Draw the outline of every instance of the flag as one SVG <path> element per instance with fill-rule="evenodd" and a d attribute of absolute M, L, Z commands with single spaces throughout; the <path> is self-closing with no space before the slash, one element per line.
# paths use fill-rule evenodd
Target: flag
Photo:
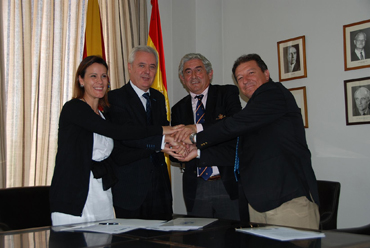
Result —
<path fill-rule="evenodd" d="M 166 103 L 167 113 L 167 120 L 170 121 L 170 108 L 167 91 L 167 85 L 165 67 L 165 61 L 163 45 L 160 17 L 158 6 L 158 0 L 151 0 L 152 10 L 151 14 L 149 32 L 147 45 L 153 48 L 157 51 L 158 57 L 158 64 L 156 76 L 153 83 L 152 88 L 156 89 L 164 95 Z M 169 157 L 167 154 L 165 158 L 166 159 L 167 167 L 170 177 L 170 162 Z"/>
<path fill-rule="evenodd" d="M 85 40 L 83 58 L 92 55 L 99 55 L 105 60 L 104 42 L 103 37 L 101 20 L 99 7 L 98 0 L 89 0 L 87 9 L 86 20 Z"/>
<path fill-rule="evenodd" d="M 105 61 L 106 59 L 105 54 L 104 43 L 100 13 L 99 5 L 98 0 L 89 0 L 87 9 L 86 18 L 85 40 L 84 47 L 83 55 L 83 59 L 87 57 L 92 55 L 96 55 L 101 56 Z M 103 107 L 99 104 L 99 110 L 103 112 Z M 110 83 L 108 83 L 108 91 L 110 87 Z M 109 76 L 108 79 L 109 81 Z"/>

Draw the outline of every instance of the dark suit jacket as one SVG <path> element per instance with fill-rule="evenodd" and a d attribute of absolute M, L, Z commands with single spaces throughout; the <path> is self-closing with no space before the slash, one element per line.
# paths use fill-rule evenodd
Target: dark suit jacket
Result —
<path fill-rule="evenodd" d="M 301 70 L 300 65 L 300 63 L 298 59 L 297 60 L 294 66 L 292 71 L 290 72 L 294 72 L 299 71 Z M 285 73 L 290 73 L 289 70 L 289 66 L 290 65 L 286 64 L 285 69 Z"/>
<path fill-rule="evenodd" d="M 309 191 L 312 195 L 315 202 L 319 204 L 319 200 L 316 179 L 311 164 L 311 155 L 306 143 L 304 126 L 300 110 L 297 105 L 293 96 L 281 83 L 277 83 L 270 81 L 262 85 L 256 90 L 243 110 L 231 117 L 225 119 L 202 132 L 197 135 L 197 146 L 204 151 L 208 147 L 235 137 L 240 136 L 239 152 L 240 164 L 240 182 L 245 195 L 252 207 L 261 213 L 275 208 L 288 201 L 297 197 L 305 196 L 310 200 Z"/>
<path fill-rule="evenodd" d="M 192 211 L 197 185 L 197 166 L 218 166 L 222 180 L 226 189 L 229 194 L 231 199 L 236 199 L 238 195 L 238 187 L 235 179 L 233 170 L 235 158 L 235 153 L 236 139 L 233 139 L 228 142 L 223 143 L 201 152 L 201 159 L 194 159 L 186 163 L 185 164 L 185 171 L 183 175 L 183 192 L 187 211 Z M 238 88 L 232 85 L 218 86 L 220 85 L 210 85 L 209 88 L 205 114 L 205 121 L 203 124 L 204 130 L 218 121 L 225 117 L 233 115 L 235 113 L 240 111 L 241 107 Z M 172 111 L 171 125 L 186 124 L 184 125 L 194 124 L 194 115 L 193 113 L 190 94 L 173 106 Z"/>
<path fill-rule="evenodd" d="M 153 187 L 152 183 L 153 175 L 157 175 L 157 179 L 163 185 L 166 196 L 170 200 L 169 204 L 172 212 L 172 197 L 169 178 L 163 152 L 154 152 L 160 150 L 161 138 L 148 139 L 129 141 L 115 141 L 115 146 L 112 154 L 112 158 L 117 165 L 115 168 L 117 175 L 118 181 L 112 189 L 114 206 L 129 210 L 134 210 L 140 207 L 147 195 L 148 190 Z M 142 126 L 146 126 L 146 113 L 143 105 L 130 83 L 128 83 L 119 89 L 113 90 L 108 93 L 108 98 L 111 105 L 109 112 L 112 122 L 121 124 L 128 123 Z M 152 114 L 153 125 L 167 126 L 169 124 L 166 113 L 164 96 L 158 91 L 154 89 L 150 89 L 150 93 Z"/>
<path fill-rule="evenodd" d="M 360 59 L 355 52 L 355 50 L 352 50 L 351 53 L 351 61 L 359 61 Z M 369 59 L 370 57 L 370 49 L 369 49 L 365 47 L 364 49 L 365 53 L 365 58 L 363 59 Z"/>

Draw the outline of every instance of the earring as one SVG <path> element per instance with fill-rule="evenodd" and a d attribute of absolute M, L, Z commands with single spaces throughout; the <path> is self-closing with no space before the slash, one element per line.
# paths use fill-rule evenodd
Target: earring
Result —
<path fill-rule="evenodd" d="M 84 88 L 84 85 L 80 84 L 80 87 L 83 88 Z"/>

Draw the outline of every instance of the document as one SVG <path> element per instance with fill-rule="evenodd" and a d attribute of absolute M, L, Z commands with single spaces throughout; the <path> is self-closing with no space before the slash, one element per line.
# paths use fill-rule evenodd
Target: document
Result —
<path fill-rule="evenodd" d="M 58 231 L 63 231 L 86 232 L 97 232 L 102 233 L 115 234 L 122 233 L 141 228 L 153 227 L 161 225 L 166 222 L 162 220 L 154 220 L 132 219 L 122 219 L 116 218 L 118 219 L 113 219 L 101 221 L 86 223 L 57 227 L 53 227 L 53 230 Z"/>
<path fill-rule="evenodd" d="M 281 227 L 274 227 L 269 227 L 246 228 L 235 229 L 239 232 L 252 234 L 258 236 L 264 237 L 277 240 L 284 241 L 298 240 L 305 239 L 321 238 L 325 237 L 325 234 L 323 233 L 312 231 L 304 231 L 291 228 Z"/>
<path fill-rule="evenodd" d="M 132 219 L 113 219 L 101 221 L 86 223 L 77 224 L 65 226 L 57 226 L 53 227 L 53 231 L 62 231 L 85 232 L 94 232 L 111 234 L 115 234 L 122 233 L 130 231 L 137 229 L 143 229 L 163 231 L 182 231 L 195 230 L 200 229 L 209 224 L 216 221 L 218 219 L 202 218 L 178 218 L 167 222 L 160 220 L 154 220 Z"/>
<path fill-rule="evenodd" d="M 202 228 L 216 221 L 217 221 L 217 219 L 209 218 L 177 218 L 161 225 L 147 228 L 145 229 L 164 231 L 180 231 L 197 230 Z"/>

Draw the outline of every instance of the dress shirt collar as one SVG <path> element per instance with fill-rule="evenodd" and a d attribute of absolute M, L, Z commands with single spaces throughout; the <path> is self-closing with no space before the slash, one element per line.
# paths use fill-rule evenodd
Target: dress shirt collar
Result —
<path fill-rule="evenodd" d="M 200 94 L 195 94 L 191 92 L 190 93 L 192 100 L 193 105 L 197 103 L 198 99 L 196 98 L 195 97 L 202 94 L 203 95 L 202 102 L 204 106 L 204 108 L 206 108 L 206 104 L 208 96 L 209 86 Z"/>
<path fill-rule="evenodd" d="M 142 97 L 143 94 L 147 92 L 148 92 L 150 96 L 150 90 L 146 91 L 146 92 L 142 90 L 132 83 L 131 79 L 130 82 L 130 83 L 132 87 L 136 93 L 139 97 Z"/>
<path fill-rule="evenodd" d="M 150 96 L 150 90 L 149 90 L 146 92 L 142 90 L 132 83 L 130 79 L 130 83 L 132 87 L 142 103 L 145 110 L 146 110 L 146 101 L 147 101 L 143 96 L 144 93 L 149 93 Z"/>

